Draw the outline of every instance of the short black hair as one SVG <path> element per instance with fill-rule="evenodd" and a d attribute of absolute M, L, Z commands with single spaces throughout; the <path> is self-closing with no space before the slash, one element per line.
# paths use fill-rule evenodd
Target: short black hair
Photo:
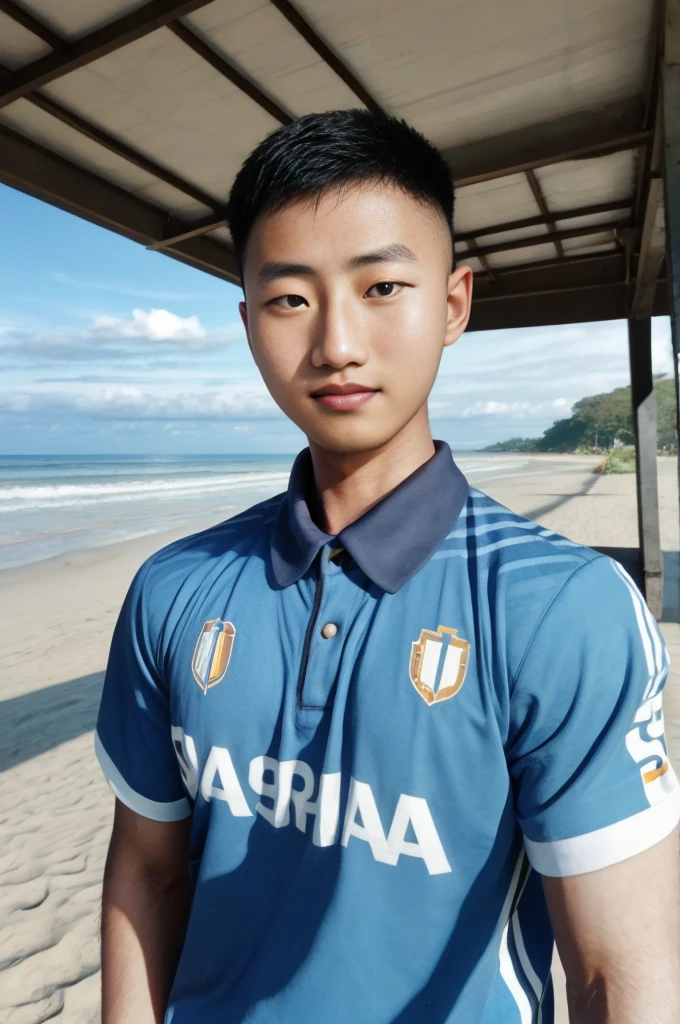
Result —
<path fill-rule="evenodd" d="M 434 145 L 404 120 L 358 108 L 306 115 L 272 132 L 248 156 L 235 178 L 226 207 L 226 218 L 241 272 L 248 239 L 257 218 L 265 212 L 272 212 L 299 198 L 318 196 L 330 187 L 373 181 L 393 184 L 443 215 L 449 228 L 453 248 L 454 187 L 450 168 Z"/>

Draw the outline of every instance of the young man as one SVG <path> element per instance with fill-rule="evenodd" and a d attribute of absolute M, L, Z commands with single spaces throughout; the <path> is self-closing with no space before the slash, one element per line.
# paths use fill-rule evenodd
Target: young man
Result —
<path fill-rule="evenodd" d="M 522 1024 L 552 1021 L 551 959 L 554 930 L 568 978 L 572 1020 L 581 1024 L 676 1024 L 679 1017 L 678 787 L 664 747 L 661 693 L 669 662 L 656 626 L 636 588 L 616 563 L 515 515 L 467 484 L 444 443 L 432 441 L 426 405 L 444 347 L 457 341 L 468 321 L 473 280 L 469 267 L 452 268 L 453 194 L 450 173 L 434 147 L 404 123 L 355 110 L 305 117 L 269 136 L 246 161 L 233 186 L 227 216 L 243 275 L 242 317 L 253 356 L 274 399 L 310 440 L 294 464 L 288 492 L 153 555 L 136 576 L 115 631 L 98 724 L 97 754 L 118 799 L 103 897 L 103 1024 L 236 1024 Z"/>

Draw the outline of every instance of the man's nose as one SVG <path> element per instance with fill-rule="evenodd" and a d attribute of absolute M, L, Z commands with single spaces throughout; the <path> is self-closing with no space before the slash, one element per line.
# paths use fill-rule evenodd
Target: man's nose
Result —
<path fill-rule="evenodd" d="M 320 309 L 315 329 L 315 335 L 311 358 L 312 364 L 318 368 L 326 366 L 336 369 L 341 369 L 348 365 L 362 365 L 367 359 L 367 350 L 361 327 L 361 318 L 354 315 L 348 303 L 340 301 L 332 301 L 324 304 Z"/>

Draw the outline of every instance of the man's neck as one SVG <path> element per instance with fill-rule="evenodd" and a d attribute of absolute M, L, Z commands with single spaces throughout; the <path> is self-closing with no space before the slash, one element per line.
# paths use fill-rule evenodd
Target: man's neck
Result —
<path fill-rule="evenodd" d="M 367 452 L 355 453 L 336 453 L 320 448 L 310 441 L 310 445 L 318 500 L 317 526 L 334 536 L 365 513 L 432 457 L 435 450 L 427 419 L 423 423 L 412 423 L 382 447 Z"/>

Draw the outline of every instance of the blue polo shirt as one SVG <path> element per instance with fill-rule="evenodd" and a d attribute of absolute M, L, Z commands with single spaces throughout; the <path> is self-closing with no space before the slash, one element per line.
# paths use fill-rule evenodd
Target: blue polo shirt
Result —
<path fill-rule="evenodd" d="M 139 814 L 165 822 L 191 816 L 190 862 L 192 902 L 186 938 L 169 1000 L 165 1024 L 423 1024 L 522 1024 L 552 1021 L 551 932 L 539 876 L 590 872 L 634 855 L 670 834 L 680 815 L 679 789 L 664 745 L 661 693 L 670 661 L 641 595 L 618 564 L 509 511 L 467 483 L 442 442 L 433 457 L 372 509 L 334 538 L 322 532 L 313 521 L 313 475 L 308 449 L 297 456 L 288 491 L 221 524 L 159 551 L 143 565 L 131 586 L 114 633 L 97 728 L 95 749 L 116 796 Z"/>

